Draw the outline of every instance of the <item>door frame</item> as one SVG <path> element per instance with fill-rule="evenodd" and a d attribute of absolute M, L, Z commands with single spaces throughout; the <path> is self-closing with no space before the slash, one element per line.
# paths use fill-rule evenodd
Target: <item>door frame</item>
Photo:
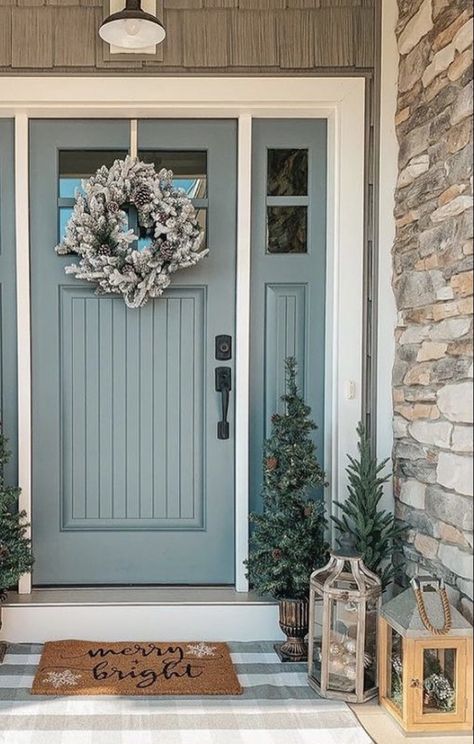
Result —
<path fill-rule="evenodd" d="M 22 77 L 3 77 L 0 118 L 15 118 L 15 196 L 18 374 L 18 480 L 21 490 L 20 507 L 31 517 L 31 404 L 30 241 L 28 216 L 29 210 L 29 120 L 35 118 L 122 118 L 133 120 L 144 118 L 232 118 L 238 121 L 237 208 L 236 387 L 239 391 L 236 408 L 235 495 L 236 591 L 244 592 L 249 590 L 243 563 L 248 554 L 249 422 L 249 387 L 252 119 L 257 118 L 326 118 L 328 123 L 327 244 L 325 373 L 325 467 L 331 485 L 327 492 L 328 512 L 334 512 L 334 501 L 344 501 L 347 483 L 345 470 L 347 453 L 354 454 L 356 447 L 355 429 L 361 415 L 362 389 L 365 119 L 365 81 L 364 77 L 126 77 Z M 20 579 L 19 592 L 31 593 L 31 574 Z M 131 148 L 136 144 L 136 127 L 131 123 Z"/>

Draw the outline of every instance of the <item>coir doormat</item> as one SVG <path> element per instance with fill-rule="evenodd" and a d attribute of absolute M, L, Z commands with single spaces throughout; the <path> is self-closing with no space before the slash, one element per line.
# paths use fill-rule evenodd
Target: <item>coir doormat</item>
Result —
<path fill-rule="evenodd" d="M 183 642 L 132 642 L 106 643 L 72 640 L 45 643 L 38 669 L 33 683 L 32 694 L 39 695 L 238 695 L 242 692 L 226 643 Z"/>

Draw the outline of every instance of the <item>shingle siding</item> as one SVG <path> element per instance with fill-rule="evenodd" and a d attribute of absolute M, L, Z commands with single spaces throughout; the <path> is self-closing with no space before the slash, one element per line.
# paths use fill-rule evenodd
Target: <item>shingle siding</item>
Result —
<path fill-rule="evenodd" d="M 97 32 L 103 13 L 104 4 L 99 0 L 0 0 L 0 74 L 35 70 L 46 73 L 88 73 L 96 69 L 101 73 L 141 69 L 145 72 L 175 72 L 180 69 L 260 72 L 335 68 L 369 68 L 374 66 L 375 0 L 164 0 L 163 19 L 168 35 L 157 56 L 131 56 L 110 55 L 108 48 L 100 39 Z"/>

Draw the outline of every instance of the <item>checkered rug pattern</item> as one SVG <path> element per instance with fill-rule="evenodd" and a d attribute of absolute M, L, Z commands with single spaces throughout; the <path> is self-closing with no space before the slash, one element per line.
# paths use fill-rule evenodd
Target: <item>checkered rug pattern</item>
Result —
<path fill-rule="evenodd" d="M 281 664 L 270 642 L 250 643 L 229 643 L 231 655 L 244 691 L 243 695 L 234 697 L 53 697 L 32 696 L 30 690 L 41 653 L 42 645 L 9 645 L 4 661 L 0 666 L 0 744 L 368 744 L 372 741 L 362 728 L 351 710 L 343 702 L 322 700 L 307 685 L 305 664 Z"/>

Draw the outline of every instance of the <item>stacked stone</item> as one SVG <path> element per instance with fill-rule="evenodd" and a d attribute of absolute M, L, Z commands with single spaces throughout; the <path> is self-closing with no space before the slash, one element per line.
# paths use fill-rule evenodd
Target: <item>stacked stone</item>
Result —
<path fill-rule="evenodd" d="M 399 0 L 398 42 L 400 56 L 398 102 L 396 122 L 399 145 L 399 175 L 396 193 L 396 237 L 393 253 L 393 283 L 398 309 L 398 321 L 393 382 L 395 443 L 394 447 L 396 514 L 407 526 L 407 539 L 404 549 L 408 576 L 420 571 L 443 577 L 449 584 L 451 597 L 472 620 L 473 473 L 472 312 L 473 305 L 472 240 L 473 173 L 472 168 L 472 0 Z"/>

